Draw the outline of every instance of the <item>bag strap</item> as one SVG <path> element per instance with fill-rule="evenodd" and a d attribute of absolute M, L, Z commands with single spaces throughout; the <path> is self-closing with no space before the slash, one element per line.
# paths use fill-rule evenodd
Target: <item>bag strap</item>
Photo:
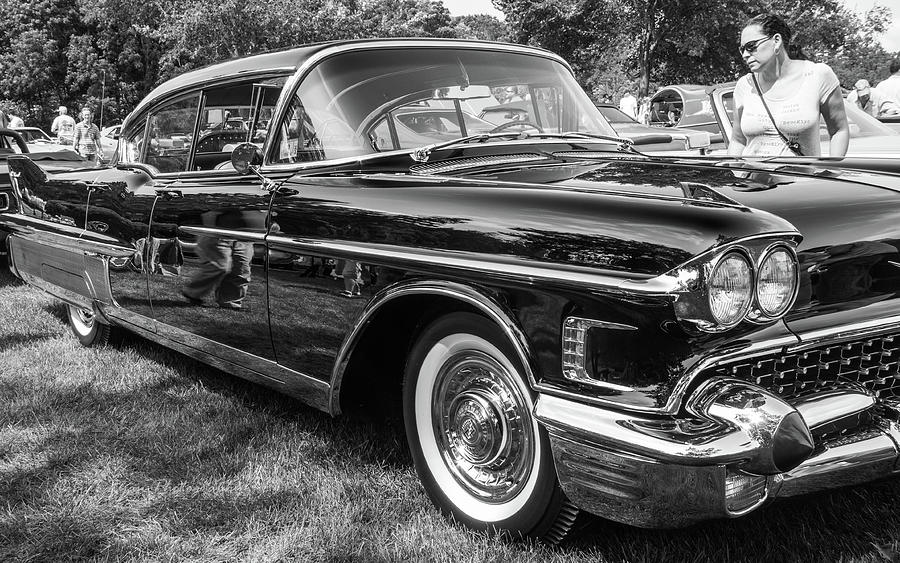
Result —
<path fill-rule="evenodd" d="M 757 79 L 755 73 L 749 72 L 750 75 L 753 81 L 758 94 L 763 105 L 777 133 L 784 142 L 788 149 L 800 156 L 803 154 L 792 146 L 797 143 L 792 143 L 781 131 L 778 127 L 776 122 L 765 100 Z"/>

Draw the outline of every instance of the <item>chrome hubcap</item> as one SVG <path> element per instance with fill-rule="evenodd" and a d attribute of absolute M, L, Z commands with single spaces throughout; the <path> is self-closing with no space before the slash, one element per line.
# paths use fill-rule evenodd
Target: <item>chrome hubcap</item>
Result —
<path fill-rule="evenodd" d="M 534 452 L 534 439 L 531 415 L 513 375 L 503 366 L 487 354 L 476 350 L 466 350 L 447 359 L 437 376 L 433 397 L 433 423 L 436 438 L 445 463 L 458 483 L 473 495 L 487 502 L 500 503 L 514 497 L 525 484 L 530 474 Z"/>

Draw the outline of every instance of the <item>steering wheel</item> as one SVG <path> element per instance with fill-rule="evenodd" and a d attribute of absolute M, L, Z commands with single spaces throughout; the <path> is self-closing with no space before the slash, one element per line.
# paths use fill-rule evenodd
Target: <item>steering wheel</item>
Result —
<path fill-rule="evenodd" d="M 538 125 L 529 121 L 520 120 L 522 121 L 510 121 L 497 126 L 488 132 L 490 133 L 494 133 L 502 131 L 511 128 L 516 127 L 531 128 L 536 130 L 540 133 L 544 133 L 543 129 Z"/>

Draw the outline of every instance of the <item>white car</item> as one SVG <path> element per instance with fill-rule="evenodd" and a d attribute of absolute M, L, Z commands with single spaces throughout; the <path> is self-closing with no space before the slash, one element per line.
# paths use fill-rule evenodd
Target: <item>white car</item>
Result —
<path fill-rule="evenodd" d="M 72 148 L 59 144 L 45 132 L 41 129 L 37 127 L 21 127 L 19 128 L 14 128 L 25 140 L 30 152 L 34 153 L 49 152 L 55 152 L 70 149 Z"/>
<path fill-rule="evenodd" d="M 101 141 L 102 157 L 104 161 L 109 161 L 115 152 L 118 144 L 118 136 L 121 130 L 121 124 L 111 125 L 100 130 Z"/>

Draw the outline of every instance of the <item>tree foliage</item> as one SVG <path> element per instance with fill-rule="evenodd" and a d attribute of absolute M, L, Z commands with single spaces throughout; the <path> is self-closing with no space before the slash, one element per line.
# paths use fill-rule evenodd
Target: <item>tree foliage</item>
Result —
<path fill-rule="evenodd" d="M 885 77 L 891 56 L 876 41 L 890 21 L 890 9 L 878 6 L 862 18 L 847 10 L 839 0 L 492 0 L 505 15 L 505 22 L 485 15 L 451 17 L 441 0 L 270 0 L 264 3 L 223 0 L 0 0 L 0 12 L 5 16 L 0 35 L 0 106 L 16 109 L 30 122 L 47 125 L 60 103 L 76 109 L 83 104 L 103 107 L 108 122 L 120 119 L 159 82 L 190 69 L 244 55 L 312 42 L 370 37 L 459 37 L 530 44 L 554 51 L 569 61 L 582 85 L 596 97 L 618 97 L 627 89 L 646 95 L 660 85 L 675 83 L 712 83 L 734 79 L 747 70 L 737 51 L 738 35 L 747 18 L 759 12 L 774 12 L 786 18 L 809 57 L 830 64 L 846 87 L 863 77 L 874 83 Z"/>

